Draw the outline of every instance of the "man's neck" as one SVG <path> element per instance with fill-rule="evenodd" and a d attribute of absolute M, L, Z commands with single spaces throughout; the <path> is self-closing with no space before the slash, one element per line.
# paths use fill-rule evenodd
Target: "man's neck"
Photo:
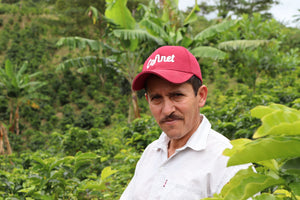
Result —
<path fill-rule="evenodd" d="M 178 149 L 184 146 L 190 138 L 198 128 L 202 121 L 203 117 L 201 114 L 198 124 L 197 128 L 184 136 L 181 138 L 176 139 L 172 139 L 169 141 L 168 148 L 168 158 L 172 156 L 175 152 L 177 148 Z"/>

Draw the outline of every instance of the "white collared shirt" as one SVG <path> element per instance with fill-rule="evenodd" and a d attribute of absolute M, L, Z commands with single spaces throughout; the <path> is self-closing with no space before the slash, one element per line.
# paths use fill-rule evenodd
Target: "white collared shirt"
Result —
<path fill-rule="evenodd" d="M 248 168 L 249 165 L 245 165 L 226 167 L 229 157 L 222 155 L 223 150 L 232 147 L 229 140 L 222 135 L 211 129 L 211 124 L 203 114 L 203 119 L 197 130 L 190 138 L 184 146 L 176 150 L 172 156 L 168 158 L 168 144 L 170 140 L 164 132 L 161 134 L 160 138 L 152 143 L 146 148 L 137 164 L 134 176 L 121 197 L 121 200 L 198 200 L 203 198 L 210 197 L 215 193 L 219 193 L 224 185 L 241 169 Z"/>

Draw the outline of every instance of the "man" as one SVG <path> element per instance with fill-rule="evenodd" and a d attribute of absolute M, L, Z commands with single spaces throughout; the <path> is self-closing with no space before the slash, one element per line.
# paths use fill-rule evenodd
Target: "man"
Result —
<path fill-rule="evenodd" d="M 230 141 L 222 135 L 211 129 L 211 125 L 206 117 L 200 113 L 200 107 L 204 107 L 206 100 L 208 91 L 206 86 L 202 84 L 202 77 L 199 64 L 196 59 L 188 50 L 183 47 L 177 46 L 165 46 L 159 48 L 148 58 L 144 64 L 142 72 L 134 79 L 132 86 L 134 90 L 140 90 L 144 88 L 146 92 L 145 96 L 147 100 L 152 114 L 158 124 L 163 132 L 159 139 L 150 144 L 145 150 L 137 164 L 134 176 L 126 189 L 122 195 L 120 200 L 154 200 L 158 199 L 183 200 L 198 200 L 206 197 L 210 197 L 215 193 L 219 193 L 224 185 L 234 176 L 236 172 L 243 168 L 247 168 L 249 165 L 226 167 L 228 157 L 222 155 L 223 150 L 231 147 Z"/>

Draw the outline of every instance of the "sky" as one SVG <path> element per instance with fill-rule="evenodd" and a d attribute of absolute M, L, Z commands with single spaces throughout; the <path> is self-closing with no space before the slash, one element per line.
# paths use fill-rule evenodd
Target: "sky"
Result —
<path fill-rule="evenodd" d="M 273 6 L 270 10 L 274 17 L 277 21 L 281 22 L 287 26 L 294 27 L 300 27 L 300 22 L 297 24 L 292 21 L 296 18 L 294 18 L 293 15 L 300 15 L 300 12 L 297 10 L 300 9 L 300 0 L 280 0 L 280 4 L 277 5 L 273 5 Z M 191 7 L 194 6 L 195 0 L 179 0 L 179 9 L 183 10 L 187 7 Z M 212 4 L 216 1 L 212 0 L 206 0 L 209 4 Z M 198 4 L 199 3 L 204 0 L 198 0 Z"/>

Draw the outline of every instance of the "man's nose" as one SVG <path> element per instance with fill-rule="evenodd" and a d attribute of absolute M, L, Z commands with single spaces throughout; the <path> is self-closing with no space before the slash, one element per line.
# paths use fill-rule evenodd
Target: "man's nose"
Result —
<path fill-rule="evenodd" d="M 174 112 L 175 110 L 175 106 L 173 101 L 167 98 L 164 100 L 162 111 L 163 114 L 167 116 Z"/>

